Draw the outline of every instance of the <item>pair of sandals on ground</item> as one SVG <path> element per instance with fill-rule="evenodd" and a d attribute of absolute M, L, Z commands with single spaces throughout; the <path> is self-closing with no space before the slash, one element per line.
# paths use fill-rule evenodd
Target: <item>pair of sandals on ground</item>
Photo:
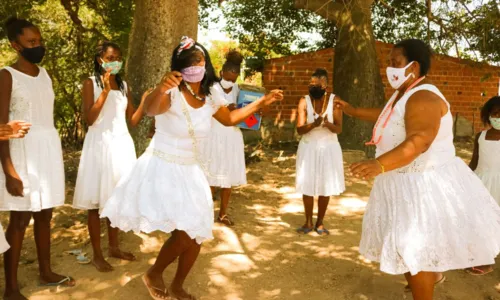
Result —
<path fill-rule="evenodd" d="M 313 231 L 313 230 L 320 235 L 330 235 L 330 233 L 328 229 L 324 228 L 324 226 L 322 225 L 317 225 L 313 227 L 311 227 L 303 226 L 297 229 L 297 233 L 300 233 L 307 234 Z"/>

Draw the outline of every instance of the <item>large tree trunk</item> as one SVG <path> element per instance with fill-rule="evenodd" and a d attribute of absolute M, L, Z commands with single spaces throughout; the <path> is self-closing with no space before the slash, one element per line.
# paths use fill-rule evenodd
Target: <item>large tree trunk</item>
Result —
<path fill-rule="evenodd" d="M 371 18 L 371 7 L 373 0 L 348 0 L 332 2 L 328 0 L 296 0 L 295 7 L 303 9 L 307 9 L 336 22 L 338 33 L 334 61 L 334 92 L 354 106 L 363 107 L 380 107 L 384 101 L 384 93 L 376 51 Z M 339 136 L 345 148 L 365 150 L 368 154 L 373 155 L 373 148 L 365 148 L 365 142 L 370 141 L 373 125 L 359 120 L 347 117 L 344 120 L 343 133 Z"/>
<path fill-rule="evenodd" d="M 184 0 L 180 1 L 172 0 L 135 0 L 135 11 L 131 34 L 129 41 L 128 56 L 126 67 L 127 78 L 132 90 L 135 104 L 138 105 L 144 91 L 155 86 L 166 72 L 170 71 L 170 63 L 172 52 L 179 42 L 182 36 L 187 35 L 196 40 L 198 28 L 198 0 Z M 151 119 L 147 118 L 133 134 L 135 138 L 138 155 L 142 153 L 147 145 L 147 136 L 151 126 Z"/>

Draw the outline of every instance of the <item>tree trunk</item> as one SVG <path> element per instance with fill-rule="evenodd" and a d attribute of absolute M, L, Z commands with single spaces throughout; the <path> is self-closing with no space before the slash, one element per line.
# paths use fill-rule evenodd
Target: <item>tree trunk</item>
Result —
<path fill-rule="evenodd" d="M 160 1 L 152 0 L 135 0 L 135 9 L 131 35 L 129 40 L 128 55 L 126 66 L 126 72 L 136 107 L 138 105 L 144 91 L 155 86 L 166 72 L 170 71 L 170 63 L 172 52 L 179 43 L 182 36 L 186 35 L 196 39 L 198 28 L 198 0 L 164 0 Z M 146 118 L 133 133 L 136 143 L 137 154 L 141 154 L 147 146 L 147 138 L 152 122 L 151 118 Z"/>
<path fill-rule="evenodd" d="M 380 73 L 371 21 L 371 11 L 369 6 L 359 4 L 360 1 L 351 1 L 350 5 L 341 14 L 337 21 L 338 34 L 334 60 L 334 92 L 356 107 L 381 107 L 384 102 L 384 89 Z M 343 133 L 339 136 L 345 148 L 365 150 L 369 156 L 373 155 L 374 147 L 366 148 L 365 143 L 371 139 L 373 124 L 348 117 L 344 120 Z"/>

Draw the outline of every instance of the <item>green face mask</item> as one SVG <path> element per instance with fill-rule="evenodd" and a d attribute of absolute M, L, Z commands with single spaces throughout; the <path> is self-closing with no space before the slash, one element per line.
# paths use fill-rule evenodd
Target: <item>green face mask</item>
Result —
<path fill-rule="evenodd" d="M 119 61 L 107 62 L 102 61 L 102 68 L 106 71 L 110 69 L 111 70 L 111 74 L 114 75 L 118 74 L 122 67 L 123 63 L 124 62 Z"/>
<path fill-rule="evenodd" d="M 500 130 L 500 118 L 495 118 L 490 116 L 489 119 L 491 124 L 494 129 L 499 130 Z"/>

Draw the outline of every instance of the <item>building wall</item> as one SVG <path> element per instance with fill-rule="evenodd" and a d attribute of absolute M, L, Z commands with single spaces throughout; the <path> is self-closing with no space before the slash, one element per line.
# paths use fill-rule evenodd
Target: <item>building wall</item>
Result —
<path fill-rule="evenodd" d="M 472 123 L 474 123 L 474 131 L 477 132 L 483 129 L 479 114 L 481 108 L 485 101 L 498 93 L 499 86 L 500 68 L 488 65 L 441 55 L 436 55 L 433 59 L 429 78 L 441 91 L 450 103 L 453 115 L 458 116 L 461 124 L 469 127 L 472 135 Z M 329 71 L 329 83 L 332 87 L 333 79 L 333 65 L 334 49 L 331 48 L 308 53 L 268 60 L 265 64 L 263 75 L 263 86 L 269 90 L 279 88 L 284 90 L 285 98 L 283 102 L 273 107 L 269 114 L 274 121 L 274 125 L 285 125 L 295 122 L 297 103 L 302 96 L 308 93 L 308 85 L 310 77 L 316 68 L 322 67 Z M 381 73 L 385 89 L 386 99 L 394 92 L 388 83 L 385 73 L 389 55 L 392 45 L 378 42 L 376 46 Z"/>

